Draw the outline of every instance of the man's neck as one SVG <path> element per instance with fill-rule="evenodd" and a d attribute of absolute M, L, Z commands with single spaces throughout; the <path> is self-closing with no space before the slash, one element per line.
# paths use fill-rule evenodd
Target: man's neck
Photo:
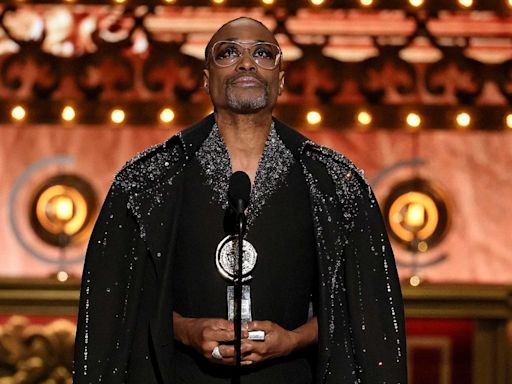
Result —
<path fill-rule="evenodd" d="M 253 184 L 259 161 L 262 155 L 272 122 L 272 117 L 270 113 L 247 114 L 248 115 L 221 113 L 216 113 L 215 118 L 230 157 L 233 172 L 238 171 L 243 171 L 247 173 Z"/>

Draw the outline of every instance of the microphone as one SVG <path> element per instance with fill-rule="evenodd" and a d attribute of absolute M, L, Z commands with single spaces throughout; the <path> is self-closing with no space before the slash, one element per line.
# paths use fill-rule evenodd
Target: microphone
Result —
<path fill-rule="evenodd" d="M 236 171 L 238 172 L 233 173 L 231 177 L 229 182 L 228 195 L 228 199 L 229 205 L 233 208 L 237 215 L 243 214 L 248 204 L 250 195 L 251 187 L 249 176 L 245 172 L 241 171 Z"/>
<path fill-rule="evenodd" d="M 228 196 L 229 207 L 228 211 L 231 211 L 231 216 L 235 225 L 231 228 L 238 239 L 237 245 L 238 251 L 236 265 L 237 276 L 234 282 L 234 296 L 235 320 L 234 318 L 235 328 L 236 373 L 235 378 L 235 384 L 240 384 L 241 354 L 241 345 L 242 333 L 241 329 L 242 323 L 242 281 L 243 259 L 243 238 L 246 227 L 246 218 L 244 213 L 249 201 L 251 186 L 249 176 L 244 172 L 238 171 L 233 173 L 229 181 Z M 229 212 L 225 217 L 229 217 Z M 225 227 L 227 221 L 225 220 Z"/>
<path fill-rule="evenodd" d="M 245 219 L 244 211 L 248 204 L 250 193 L 250 181 L 248 176 L 245 172 L 237 171 L 230 177 L 228 192 L 228 199 L 229 205 L 225 213 L 223 223 L 224 230 L 227 235 L 237 235 L 240 217 L 244 223 Z"/>

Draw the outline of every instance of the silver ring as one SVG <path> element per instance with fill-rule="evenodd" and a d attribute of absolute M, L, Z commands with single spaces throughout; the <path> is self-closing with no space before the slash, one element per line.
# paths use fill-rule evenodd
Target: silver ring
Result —
<path fill-rule="evenodd" d="M 215 346 L 212 352 L 212 357 L 216 359 L 223 359 L 223 357 L 221 353 L 220 354 L 219 346 Z"/>

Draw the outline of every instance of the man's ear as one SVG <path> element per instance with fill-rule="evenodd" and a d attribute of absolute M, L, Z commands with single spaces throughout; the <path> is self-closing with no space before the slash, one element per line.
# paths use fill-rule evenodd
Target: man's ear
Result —
<path fill-rule="evenodd" d="M 279 90 L 278 95 L 281 95 L 283 91 L 284 87 L 285 72 L 284 71 L 280 71 L 279 76 Z"/>
<path fill-rule="evenodd" d="M 204 69 L 203 72 L 203 87 L 208 94 L 209 94 L 209 73 L 208 69 Z"/>

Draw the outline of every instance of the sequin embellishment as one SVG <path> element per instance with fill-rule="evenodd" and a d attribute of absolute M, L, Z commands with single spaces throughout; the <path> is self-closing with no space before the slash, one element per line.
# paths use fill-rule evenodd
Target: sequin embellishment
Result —
<path fill-rule="evenodd" d="M 294 161 L 291 151 L 287 148 L 279 137 L 272 122 L 271 128 L 258 167 L 247 211 L 247 228 L 249 229 L 260 214 L 264 205 L 285 179 Z M 224 143 L 217 125 L 215 123 L 210 134 L 196 154 L 198 160 L 203 170 L 207 184 L 213 189 L 213 199 L 225 210 L 228 206 L 227 193 L 229 186 L 229 180 L 232 173 L 229 155 Z"/>

